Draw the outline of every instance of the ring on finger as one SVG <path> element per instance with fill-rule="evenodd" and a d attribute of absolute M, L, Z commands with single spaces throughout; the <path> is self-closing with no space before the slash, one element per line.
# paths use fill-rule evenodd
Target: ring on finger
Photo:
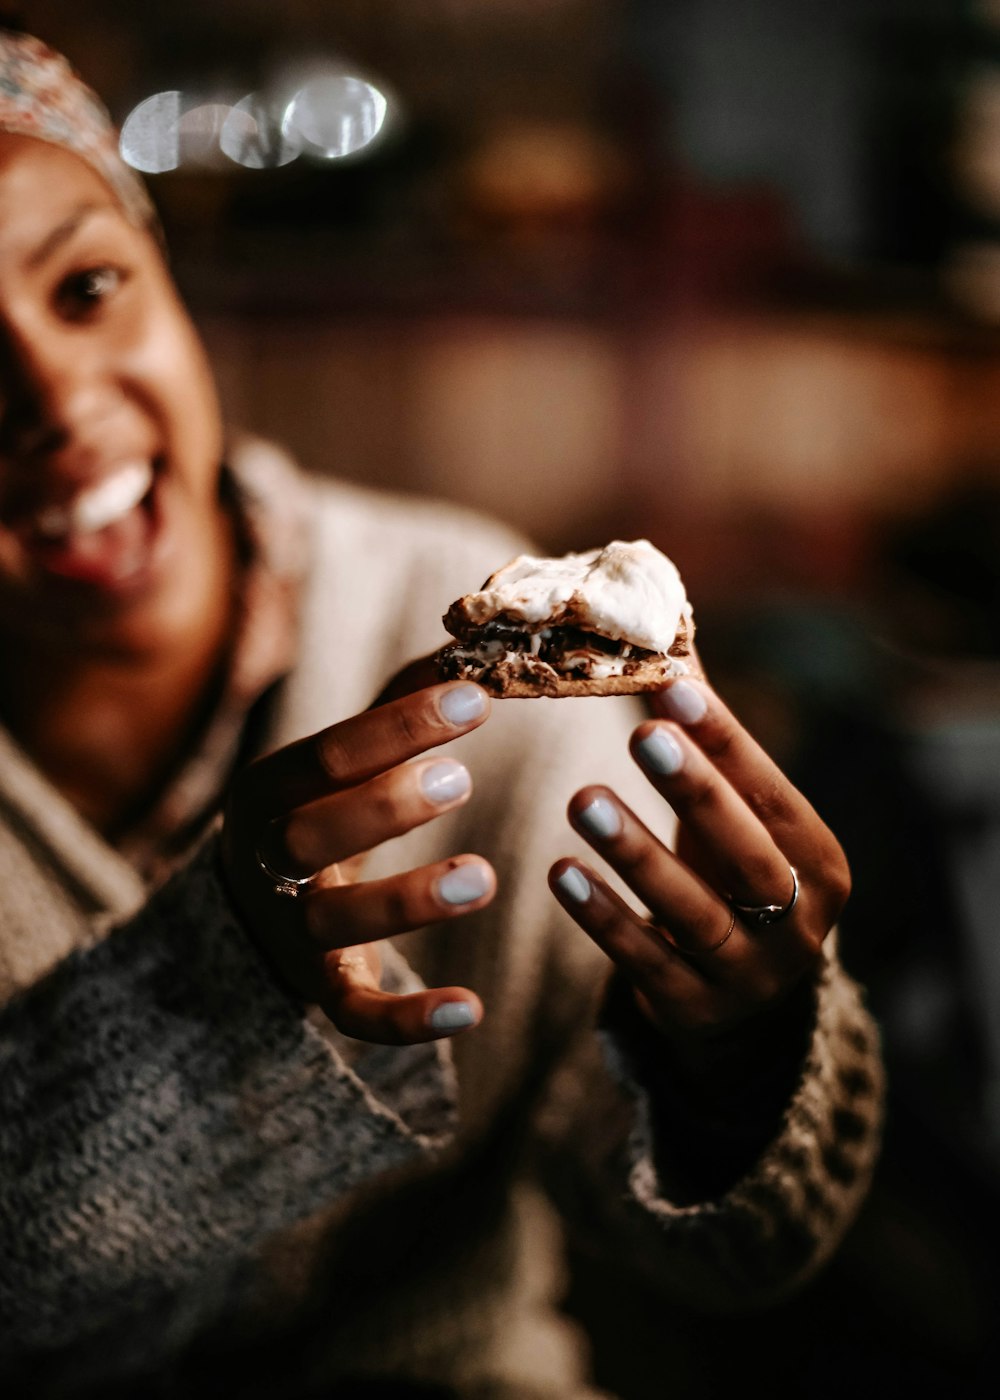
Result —
<path fill-rule="evenodd" d="M 793 888 L 790 898 L 784 905 L 776 904 L 766 904 L 758 906 L 742 905 L 735 901 L 730 901 L 732 908 L 742 921 L 752 927 L 763 927 L 777 922 L 788 916 L 796 905 L 799 894 L 799 884 L 797 872 L 794 866 L 789 865 Z"/>
<path fill-rule="evenodd" d="M 269 880 L 273 882 L 273 894 L 289 898 L 297 898 L 316 878 L 312 875 L 300 878 L 283 874 L 274 869 L 257 848 L 254 853 L 258 867 Z"/>
<path fill-rule="evenodd" d="M 681 944 L 671 937 L 670 941 L 672 946 L 678 951 L 687 956 L 698 956 L 717 951 L 728 941 L 734 931 L 736 919 L 736 908 L 731 905 L 731 917 L 725 933 L 714 943 L 698 948 L 691 947 Z"/>

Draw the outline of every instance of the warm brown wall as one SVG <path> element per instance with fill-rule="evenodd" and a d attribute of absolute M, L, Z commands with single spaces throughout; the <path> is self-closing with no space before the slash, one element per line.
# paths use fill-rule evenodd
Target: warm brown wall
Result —
<path fill-rule="evenodd" d="M 555 319 L 485 317 L 347 318 L 328 323 L 217 318 L 204 324 L 231 419 L 283 442 L 309 466 L 384 486 L 446 496 L 504 516 L 546 544 L 587 545 L 613 529 L 670 535 L 686 520 L 705 531 L 758 514 L 802 521 L 804 529 L 902 516 L 924 505 L 965 470 L 1000 461 L 1000 347 L 915 324 L 875 324 L 838 317 L 762 315 L 708 318 L 685 326 L 653 321 L 637 329 Z"/>

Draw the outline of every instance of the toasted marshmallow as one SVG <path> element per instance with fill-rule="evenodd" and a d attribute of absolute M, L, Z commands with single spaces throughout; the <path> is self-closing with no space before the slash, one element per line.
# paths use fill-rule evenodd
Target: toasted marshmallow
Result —
<path fill-rule="evenodd" d="M 466 619 L 478 628 L 498 617 L 523 621 L 526 632 L 563 620 L 580 628 L 655 652 L 667 653 L 685 621 L 690 629 L 692 610 L 677 567 L 646 539 L 629 542 L 615 540 L 603 547 L 550 559 L 521 554 L 490 577 L 479 593 L 468 595 L 463 601 Z"/>

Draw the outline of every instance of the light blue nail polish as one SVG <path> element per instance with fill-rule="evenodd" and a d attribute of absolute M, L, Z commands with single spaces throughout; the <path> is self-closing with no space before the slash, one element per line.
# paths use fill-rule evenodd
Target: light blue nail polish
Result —
<path fill-rule="evenodd" d="M 622 821 L 619 811 L 611 801 L 604 797 L 597 796 L 577 813 L 577 819 L 589 834 L 601 839 L 610 839 L 621 833 Z"/>
<path fill-rule="evenodd" d="M 678 680 L 661 692 L 659 698 L 659 703 L 669 717 L 681 723 L 690 724 L 699 722 L 707 712 L 707 702 L 703 694 L 688 681 Z"/>
<path fill-rule="evenodd" d="M 420 776 L 420 787 L 425 797 L 432 802 L 441 805 L 453 802 L 467 795 L 471 789 L 471 780 L 467 769 L 460 763 L 450 760 L 442 760 L 423 770 Z"/>
<path fill-rule="evenodd" d="M 442 1004 L 436 1007 L 429 1017 L 429 1025 L 436 1030 L 453 1031 L 465 1028 L 476 1024 L 476 1017 L 472 1006 L 466 1002 L 451 1002 Z"/>
<path fill-rule="evenodd" d="M 590 883 L 586 877 L 577 867 L 569 866 L 556 878 L 556 883 L 563 892 L 575 903 L 584 904 L 590 899 L 592 891 Z"/>
<path fill-rule="evenodd" d="M 655 729 L 638 742 L 637 747 L 639 758 L 644 767 L 655 774 L 667 776 L 677 773 L 683 765 L 683 752 L 675 737 L 666 730 Z"/>
<path fill-rule="evenodd" d="M 473 685 L 464 685 L 447 691 L 440 698 L 440 711 L 448 723 L 457 727 L 467 725 L 484 714 L 487 704 L 487 697 L 482 689 Z"/>
<path fill-rule="evenodd" d="M 455 868 L 448 872 L 438 880 L 436 888 L 438 897 L 447 904 L 457 906 L 477 901 L 487 893 L 490 887 L 489 872 L 480 864 L 467 864 Z"/>

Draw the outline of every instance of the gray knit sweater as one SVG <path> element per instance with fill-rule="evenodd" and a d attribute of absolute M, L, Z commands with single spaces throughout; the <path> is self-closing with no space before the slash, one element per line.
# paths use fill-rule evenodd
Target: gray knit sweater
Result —
<path fill-rule="evenodd" d="M 566 1202 L 586 1203 L 586 1230 L 638 1254 L 665 1296 L 714 1311 L 763 1304 L 807 1277 L 833 1250 L 863 1197 L 877 1147 L 882 1082 L 874 1027 L 832 951 L 802 1013 L 802 1059 L 777 1097 L 766 1085 L 745 1130 L 740 1176 L 700 1193 L 682 1171 L 681 1133 L 715 1130 L 665 1087 L 647 1043 L 622 1026 L 595 1032 L 608 974 L 602 955 L 553 902 L 544 878 L 552 859 L 580 848 L 564 819 L 567 799 L 585 781 L 607 782 L 666 836 L 671 823 L 627 756 L 626 738 L 638 715 L 630 701 L 537 701 L 499 705 L 487 726 L 453 747 L 472 770 L 477 790 L 470 805 L 375 853 L 372 874 L 461 850 L 483 851 L 498 869 L 500 897 L 479 915 L 401 939 L 387 966 L 391 985 L 452 982 L 476 987 L 488 1010 L 483 1026 L 450 1046 L 362 1048 L 326 1031 L 278 985 L 233 915 L 217 872 L 214 837 L 151 898 L 133 869 L 69 808 L 10 739 L 0 733 L 0 969 L 10 1001 L 0 1016 L 0 1363 L 52 1367 L 52 1393 L 113 1393 L 117 1378 L 178 1375 L 178 1394 L 197 1394 L 194 1375 L 213 1375 L 211 1356 L 260 1356 L 241 1393 L 305 1394 L 348 1376 L 446 1383 L 461 1395 L 589 1396 L 582 1341 L 558 1314 Z M 522 545 L 503 530 L 454 509 L 317 482 L 309 486 L 312 542 L 298 663 L 278 695 L 264 747 L 280 744 L 362 709 L 401 663 L 438 645 L 444 608 Z"/>

